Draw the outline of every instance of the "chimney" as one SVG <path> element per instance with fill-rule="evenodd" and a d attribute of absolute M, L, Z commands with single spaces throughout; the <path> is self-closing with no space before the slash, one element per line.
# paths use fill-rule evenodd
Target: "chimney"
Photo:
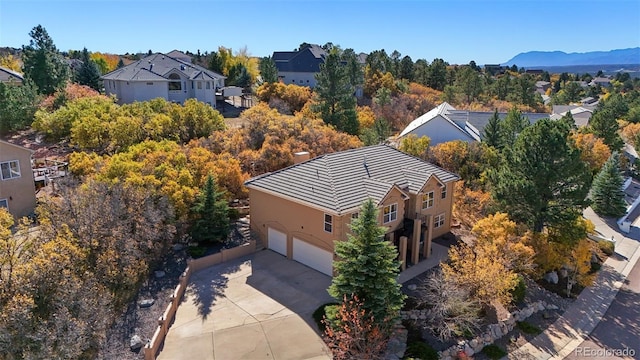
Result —
<path fill-rule="evenodd" d="M 304 152 L 298 152 L 294 153 L 294 164 L 297 164 L 306 161 L 310 159 L 310 153 L 306 151 L 302 151 Z"/>

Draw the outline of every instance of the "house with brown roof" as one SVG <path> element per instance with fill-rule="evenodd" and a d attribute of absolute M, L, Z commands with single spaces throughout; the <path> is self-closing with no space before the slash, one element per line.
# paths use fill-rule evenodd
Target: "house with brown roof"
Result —
<path fill-rule="evenodd" d="M 183 104 L 187 99 L 194 98 L 215 107 L 216 103 L 216 93 L 218 89 L 224 87 L 224 76 L 194 64 L 184 58 L 176 52 L 171 52 L 181 58 L 176 58 L 160 53 L 153 54 L 102 76 L 105 91 L 107 95 L 115 95 L 119 104 L 150 100 L 156 98 L 163 98 L 168 101 Z"/>
<path fill-rule="evenodd" d="M 251 228 L 268 248 L 289 258 L 329 275 L 333 275 L 334 242 L 347 240 L 350 222 L 358 217 L 361 205 L 368 199 L 373 199 L 379 210 L 379 224 L 386 228 L 385 238 L 397 246 L 403 266 L 415 264 L 430 256 L 432 240 L 449 232 L 452 213 L 454 183 L 459 179 L 457 175 L 386 145 L 376 145 L 328 154 L 309 159 L 309 153 L 296 153 L 297 163 L 281 170 L 252 178 L 245 183 L 249 191 Z"/>
<path fill-rule="evenodd" d="M 0 140 L 0 206 L 8 209 L 11 214 L 18 218 L 32 214 L 36 205 L 35 186 L 31 163 L 32 150 L 4 141 Z"/>

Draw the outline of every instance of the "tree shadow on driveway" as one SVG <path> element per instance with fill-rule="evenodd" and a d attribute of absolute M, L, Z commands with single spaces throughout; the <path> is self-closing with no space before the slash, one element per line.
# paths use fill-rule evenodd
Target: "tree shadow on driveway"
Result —
<path fill-rule="evenodd" d="M 241 266 L 246 260 L 241 259 L 219 264 L 199 271 L 191 275 L 183 300 L 187 302 L 187 298 L 191 298 L 198 311 L 198 313 L 205 321 L 210 314 L 213 306 L 217 300 L 224 296 L 224 292 L 228 285 L 229 279 L 233 277 L 233 274 L 241 270 Z"/>

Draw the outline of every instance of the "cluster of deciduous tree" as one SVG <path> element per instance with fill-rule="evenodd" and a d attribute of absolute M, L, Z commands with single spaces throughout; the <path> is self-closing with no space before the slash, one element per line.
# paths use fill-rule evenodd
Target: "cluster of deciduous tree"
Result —
<path fill-rule="evenodd" d="M 265 82 L 256 89 L 256 95 L 259 100 L 268 103 L 270 107 L 277 109 L 280 113 L 290 115 L 300 111 L 311 98 L 311 88 L 304 86 L 300 86 L 293 84 L 286 84 L 279 82 Z"/>
<path fill-rule="evenodd" d="M 216 154 L 194 142 L 184 146 L 169 140 L 164 140 L 159 142 L 150 140 L 131 146 L 127 150 L 112 156 L 101 157 L 91 153 L 78 152 L 71 155 L 69 167 L 71 172 L 86 179 L 93 178 L 111 183 L 134 184 L 147 187 L 156 193 L 167 197 L 174 208 L 176 217 L 182 226 L 190 223 L 190 210 L 193 206 L 200 188 L 204 185 L 208 175 L 213 173 L 220 188 L 226 192 L 225 198 L 245 198 L 247 193 L 242 184 L 249 176 L 241 170 L 239 161 L 228 153 Z"/>
<path fill-rule="evenodd" d="M 277 170 L 293 164 L 293 153 L 307 150 L 313 156 L 359 147 L 363 144 L 356 137 L 338 131 L 327 125 L 321 120 L 306 116 L 303 111 L 292 117 L 280 114 L 277 110 L 269 108 L 266 104 L 259 104 L 241 113 L 241 117 L 246 120 L 246 125 L 239 128 L 229 129 L 224 132 L 215 132 L 207 139 L 199 142 L 209 148 L 215 153 L 228 153 L 239 160 L 244 171 L 254 175 Z"/>
<path fill-rule="evenodd" d="M 187 100 L 184 105 L 174 104 L 160 98 L 145 102 L 138 102 L 121 106 L 114 103 L 113 99 L 102 96 L 82 98 L 68 102 L 63 106 L 52 112 L 41 110 L 36 113 L 33 128 L 55 139 L 70 137 L 71 143 L 84 150 L 112 153 L 121 151 L 129 146 L 148 139 L 153 140 L 170 139 L 183 143 L 195 138 L 207 136 L 214 131 L 223 130 L 225 126 L 222 115 L 207 104 L 191 99 Z"/>
<path fill-rule="evenodd" d="M 57 185 L 62 196 L 46 200 L 38 209 L 40 227 L 36 230 L 29 229 L 26 222 L 12 229 L 13 219 L 5 209 L 0 209 L 0 260 L 3 265 L 0 274 L 0 358 L 94 358 L 115 313 L 119 313 L 135 293 L 141 281 L 160 258 L 174 234 L 172 209 L 164 197 L 156 195 L 143 187 L 120 184 L 107 185 L 101 182 L 88 182 L 82 186 L 70 188 L 62 184 Z"/>
<path fill-rule="evenodd" d="M 255 83 L 256 79 L 259 74 L 259 62 L 257 58 L 251 56 L 246 46 L 234 52 L 231 48 L 227 48 L 223 46 L 219 46 L 217 51 L 213 51 L 210 53 L 200 54 L 200 51 L 193 55 L 193 62 L 227 77 L 226 82 L 227 85 L 233 85 L 243 87 L 248 87 Z"/>

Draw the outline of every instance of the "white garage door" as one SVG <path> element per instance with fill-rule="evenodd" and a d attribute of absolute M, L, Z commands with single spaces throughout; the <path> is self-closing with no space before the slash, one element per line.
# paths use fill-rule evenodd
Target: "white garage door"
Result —
<path fill-rule="evenodd" d="M 333 270 L 332 266 L 333 262 L 333 255 L 331 252 L 327 251 L 296 238 L 293 238 L 293 259 L 327 275 L 333 276 Z"/>
<path fill-rule="evenodd" d="M 268 228 L 268 248 L 281 254 L 287 257 L 287 237 L 285 233 L 276 230 L 272 228 Z"/>

